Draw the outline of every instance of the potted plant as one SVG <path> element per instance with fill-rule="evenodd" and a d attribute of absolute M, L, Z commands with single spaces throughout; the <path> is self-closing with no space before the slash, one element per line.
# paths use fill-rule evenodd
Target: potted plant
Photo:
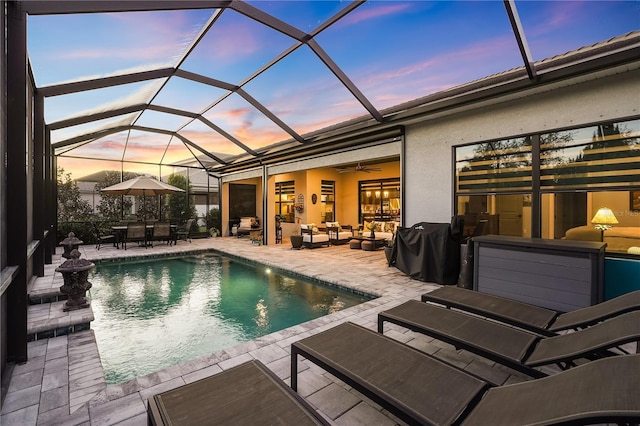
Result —
<path fill-rule="evenodd" d="M 369 238 L 375 239 L 375 230 L 377 226 L 377 224 L 375 221 L 371 221 L 373 222 L 369 223 L 368 228 L 370 232 Z"/>
<path fill-rule="evenodd" d="M 292 234 L 290 237 L 291 245 L 292 245 L 292 249 L 300 249 L 302 246 L 303 241 L 303 237 L 301 234 L 300 225 L 298 224 L 297 223 Z"/>

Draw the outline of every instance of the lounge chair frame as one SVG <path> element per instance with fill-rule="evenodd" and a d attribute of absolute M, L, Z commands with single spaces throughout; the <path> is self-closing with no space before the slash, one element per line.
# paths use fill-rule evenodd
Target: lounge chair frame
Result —
<path fill-rule="evenodd" d="M 524 330 L 466 313 L 415 300 L 411 300 L 378 314 L 378 332 L 383 333 L 385 322 L 389 322 L 432 337 L 506 366 L 535 378 L 543 377 L 548 375 L 534 367 L 553 364 L 565 369 L 575 366 L 575 360 L 582 359 L 592 360 L 619 354 L 610 350 L 627 343 L 640 341 L 640 311 L 629 312 L 588 328 L 552 337 L 542 336 Z"/>
<path fill-rule="evenodd" d="M 558 331 L 583 328 L 618 315 L 640 309 L 640 290 L 625 294 L 598 304 L 569 312 L 563 313 L 498 296 L 457 287 L 445 286 L 420 296 L 423 302 L 430 302 L 476 314 L 547 336 L 554 336 Z"/>
<path fill-rule="evenodd" d="M 400 342 L 353 323 L 345 323 L 293 343 L 291 347 L 291 388 L 297 390 L 298 354 L 316 364 L 409 424 L 468 424 L 472 425 L 505 424 L 561 424 L 624 423 L 637 424 L 640 419 L 640 395 L 637 391 L 637 378 L 640 373 L 640 355 L 626 355 L 594 361 L 548 377 L 520 383 L 495 387 L 467 372 L 443 362 Z"/>
<path fill-rule="evenodd" d="M 230 424 L 282 424 L 287 421 L 297 425 L 329 425 L 329 423 L 302 398 L 290 388 L 260 361 L 252 360 L 209 377 L 160 394 L 153 395 L 148 400 L 148 424 L 154 426 L 176 424 Z M 261 404 L 255 411 L 256 401 L 263 399 Z M 242 383 L 249 385 L 244 388 L 238 388 Z"/>

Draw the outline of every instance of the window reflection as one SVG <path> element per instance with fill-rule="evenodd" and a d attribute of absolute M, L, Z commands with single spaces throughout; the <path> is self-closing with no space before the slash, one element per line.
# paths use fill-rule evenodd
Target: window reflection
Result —
<path fill-rule="evenodd" d="M 542 214 L 543 237 L 548 238 L 591 241 L 602 241 L 607 243 L 606 252 L 629 253 L 631 248 L 640 246 L 640 209 L 635 209 L 634 202 L 634 197 L 640 198 L 640 191 L 595 191 L 591 192 L 547 194 L 542 195 Z M 592 223 L 595 213 L 602 207 L 610 208 L 618 222 L 609 229 L 602 231 L 596 228 L 597 223 Z"/>
<path fill-rule="evenodd" d="M 550 239 L 566 239 L 607 242 L 606 252 L 636 254 L 640 253 L 640 119 L 621 122 L 605 122 L 586 127 L 498 141 L 486 142 L 455 148 L 456 213 L 465 218 L 465 235 L 469 237 L 477 235 L 492 234 L 528 237 L 534 235 Z M 596 228 L 595 214 L 602 206 L 611 209 L 618 223 L 603 231 Z M 534 144 L 539 144 L 539 158 L 534 158 Z M 538 213 L 540 217 L 539 225 L 531 221 Z M 539 167 L 539 191 L 535 191 L 538 182 L 535 177 Z"/>

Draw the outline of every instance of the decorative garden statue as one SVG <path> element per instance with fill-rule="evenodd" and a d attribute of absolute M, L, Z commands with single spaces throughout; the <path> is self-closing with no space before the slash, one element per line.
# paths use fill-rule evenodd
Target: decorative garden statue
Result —
<path fill-rule="evenodd" d="M 69 232 L 68 236 L 64 240 L 59 243 L 62 245 L 63 249 L 62 257 L 67 258 L 65 259 L 70 259 L 70 255 L 71 251 L 78 248 L 84 242 L 76 237 L 73 232 Z"/>
<path fill-rule="evenodd" d="M 89 307 L 90 304 L 86 297 L 86 291 L 90 289 L 92 285 L 88 280 L 89 271 L 96 266 L 91 262 L 85 259 L 80 259 L 80 253 L 76 248 L 70 251 L 70 258 L 61 264 L 55 271 L 63 274 L 64 283 L 60 288 L 61 293 L 67 295 L 68 299 L 64 306 L 63 311 L 70 311 Z"/>

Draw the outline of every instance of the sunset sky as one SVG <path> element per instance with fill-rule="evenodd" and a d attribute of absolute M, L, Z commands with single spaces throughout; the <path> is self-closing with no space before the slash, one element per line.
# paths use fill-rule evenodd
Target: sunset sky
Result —
<path fill-rule="evenodd" d="M 502 1 L 374 1 L 368 1 L 314 38 L 375 107 L 379 110 L 523 65 Z M 216 11 L 210 10 L 40 16 L 28 18 L 28 50 L 38 87 L 101 76 L 166 67 L 176 67 L 198 33 Z M 209 106 L 228 93 L 222 89 L 176 77 L 45 99 L 45 121 L 51 123 L 91 111 L 107 110 L 128 104 L 147 103 L 198 113 L 253 150 L 291 137 L 236 93 L 213 107 Z M 366 110 L 307 46 L 302 46 L 243 86 L 244 90 L 300 135 L 367 114 Z M 640 29 L 640 4 L 636 1 L 516 1 L 533 59 L 537 61 Z M 225 10 L 179 68 L 237 86 L 294 44 L 293 39 L 232 10 Z M 120 131 L 71 151 L 68 155 L 167 164 L 192 156 L 179 139 L 159 133 Z M 242 149 L 201 122 L 148 110 L 138 117 L 138 113 L 52 132 L 52 142 L 62 141 L 91 129 L 103 129 L 136 121 L 136 125 L 176 132 L 219 156 L 241 154 Z M 253 1 L 248 3 L 309 34 L 348 3 L 340 1 Z M 58 159 L 76 178 L 118 163 Z M 158 174 L 158 166 L 152 166 L 152 173 Z"/>

